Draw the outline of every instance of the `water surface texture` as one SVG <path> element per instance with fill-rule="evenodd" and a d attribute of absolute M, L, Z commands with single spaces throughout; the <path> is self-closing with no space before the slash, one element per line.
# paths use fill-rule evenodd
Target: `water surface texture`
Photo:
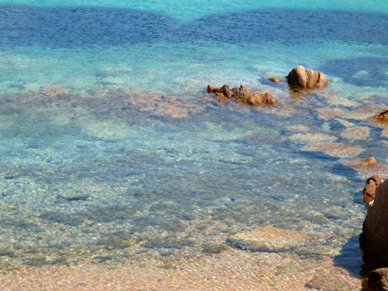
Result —
<path fill-rule="evenodd" d="M 219 0 L 208 3 L 204 1 L 89 1 L 51 1 L 0 1 L 0 255 L 2 268 L 11 268 L 19 264 L 36 265 L 74 262 L 78 260 L 119 261 L 141 254 L 194 256 L 218 239 L 267 226 L 329 235 L 325 245 L 298 252 L 302 256 L 342 256 L 343 261 L 360 262 L 357 239 L 366 211 L 360 197 L 365 177 L 354 169 L 343 164 L 344 160 L 365 159 L 372 155 L 383 163 L 388 163 L 387 127 L 373 122 L 373 115 L 387 105 L 388 70 L 388 4 L 384 1 L 330 1 L 307 4 L 303 1 L 245 1 L 241 3 Z M 280 103 L 274 107 L 250 107 L 232 102 L 223 104 L 204 90 L 209 83 L 219 87 L 226 83 L 232 86 L 246 85 L 250 90 L 271 91 Z M 274 76 L 284 77 L 297 64 L 325 72 L 330 84 L 325 90 L 293 97 L 286 84 L 270 83 L 265 77 Z M 356 274 L 360 266 L 356 264 L 343 266 Z"/>

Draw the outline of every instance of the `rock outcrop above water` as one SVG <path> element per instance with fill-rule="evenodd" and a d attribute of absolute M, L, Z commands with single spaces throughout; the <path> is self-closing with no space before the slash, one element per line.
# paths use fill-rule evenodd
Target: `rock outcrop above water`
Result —
<path fill-rule="evenodd" d="M 208 85 L 207 92 L 211 93 L 215 93 L 217 97 L 221 99 L 226 98 L 231 99 L 229 98 L 234 98 L 237 102 L 245 103 L 251 105 L 263 105 L 261 104 L 275 105 L 277 102 L 272 93 L 270 92 L 263 93 L 253 92 L 247 89 L 245 86 L 241 85 L 238 87 L 232 88 L 228 85 L 224 85 L 219 88 L 213 87 L 212 85 Z"/>
<path fill-rule="evenodd" d="M 268 77 L 268 80 L 275 83 L 280 83 L 284 82 L 284 80 L 278 77 Z"/>
<path fill-rule="evenodd" d="M 363 231 L 360 237 L 360 246 L 363 252 L 364 270 L 364 274 L 371 270 L 374 270 L 378 268 L 384 268 L 388 267 L 388 211 L 387 213 L 388 205 L 388 180 L 383 181 L 385 182 L 380 183 L 376 189 L 376 191 L 373 203 L 369 203 L 367 214 L 363 226 Z"/>
<path fill-rule="evenodd" d="M 367 179 L 366 184 L 363 190 L 362 196 L 365 203 L 369 203 L 373 201 L 375 197 L 376 189 L 380 183 L 381 183 L 386 179 L 382 176 L 378 175 L 373 175 Z"/>
<path fill-rule="evenodd" d="M 307 70 L 302 66 L 299 65 L 290 72 L 286 78 L 289 85 L 292 89 L 301 90 L 313 90 L 319 88 L 323 88 L 327 86 L 328 82 L 326 77 L 324 73 L 314 70 Z"/>
<path fill-rule="evenodd" d="M 385 122 L 388 122 L 388 107 L 387 107 L 383 109 L 382 109 L 380 113 L 379 113 L 374 116 L 377 120 Z"/>
<path fill-rule="evenodd" d="M 388 268 L 380 268 L 375 270 L 374 270 L 370 273 L 368 281 L 368 290 L 371 291 L 377 291 L 388 290 Z"/>

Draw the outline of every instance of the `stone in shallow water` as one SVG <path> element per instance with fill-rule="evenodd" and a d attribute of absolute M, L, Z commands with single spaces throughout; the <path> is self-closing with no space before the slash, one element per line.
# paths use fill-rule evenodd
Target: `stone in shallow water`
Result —
<path fill-rule="evenodd" d="M 294 230 L 286 230 L 269 226 L 261 229 L 239 233 L 227 239 L 227 244 L 236 248 L 256 252 L 282 252 L 293 251 L 297 253 L 298 251 L 304 249 L 300 253 L 314 252 L 314 246 L 321 246 L 327 238 L 326 236 L 322 234 L 293 231 Z"/>
<path fill-rule="evenodd" d="M 279 83 L 284 82 L 284 80 L 278 77 L 268 77 L 268 81 L 269 80 L 275 83 Z"/>
<path fill-rule="evenodd" d="M 373 157 L 363 160 L 358 159 L 356 160 L 342 160 L 340 161 L 343 165 L 351 167 L 355 170 L 356 170 L 359 175 L 365 178 L 369 177 L 375 174 L 385 175 L 385 173 L 388 173 L 388 165 L 385 164 L 377 160 Z"/>
<path fill-rule="evenodd" d="M 271 92 L 261 93 L 256 92 L 252 92 L 242 85 L 239 87 L 232 88 L 228 85 L 224 85 L 219 88 L 213 87 L 212 85 L 208 85 L 207 90 L 208 93 L 214 93 L 219 99 L 228 98 L 226 99 L 233 98 L 239 102 L 251 105 L 259 105 L 263 104 L 274 105 L 278 102 L 276 100 L 273 96 Z"/>
<path fill-rule="evenodd" d="M 385 177 L 378 175 L 373 175 L 367 179 L 365 187 L 364 187 L 362 195 L 363 197 L 364 202 L 368 204 L 369 203 L 374 200 L 376 191 L 376 189 L 380 183 L 382 183 L 385 179 Z"/>
<path fill-rule="evenodd" d="M 311 151 L 315 151 L 322 152 L 330 156 L 337 157 L 349 157 L 356 156 L 362 152 L 365 151 L 360 147 L 338 142 L 333 142 L 331 143 L 311 143 L 305 146 L 303 150 Z"/>
<path fill-rule="evenodd" d="M 339 109 L 333 108 L 321 108 L 317 109 L 318 114 L 320 118 L 326 120 L 326 121 L 334 118 L 339 116 L 343 114 L 343 111 Z"/>
<path fill-rule="evenodd" d="M 59 97 L 64 96 L 69 94 L 70 92 L 68 89 L 58 85 L 47 85 L 43 87 L 42 87 L 40 91 L 43 94 L 47 97 Z"/>
<path fill-rule="evenodd" d="M 341 276 L 330 274 L 318 274 L 320 275 L 315 275 L 312 280 L 308 282 L 305 286 L 306 287 L 310 289 L 317 290 L 335 291 L 340 290 L 352 290 L 353 286 L 352 287 L 352 282 L 345 277 L 346 276 Z"/>
<path fill-rule="evenodd" d="M 382 137 L 388 138 L 388 128 L 383 130 L 382 129 L 381 136 Z"/>
<path fill-rule="evenodd" d="M 353 128 L 349 128 L 342 132 L 341 136 L 349 140 L 364 140 L 368 138 L 369 137 L 369 133 L 370 131 L 368 127 L 355 127 Z"/>
<path fill-rule="evenodd" d="M 347 119 L 363 120 L 366 119 L 373 117 L 374 113 L 374 107 L 370 106 L 360 106 L 353 111 L 345 115 L 344 118 Z"/>
<path fill-rule="evenodd" d="M 292 132 L 297 132 L 306 133 L 310 131 L 310 128 L 306 126 L 302 125 L 294 125 L 287 127 L 288 130 Z"/>
<path fill-rule="evenodd" d="M 339 123 L 345 127 L 351 127 L 355 126 L 354 123 L 348 121 L 344 119 L 338 118 L 337 118 L 334 120 L 339 122 Z"/>
<path fill-rule="evenodd" d="M 308 133 L 302 134 L 304 133 L 299 133 L 290 136 L 290 139 L 298 141 L 304 143 L 308 143 L 327 142 L 332 142 L 336 140 L 336 137 L 334 136 L 329 135 L 321 133 Z"/>
<path fill-rule="evenodd" d="M 376 114 L 374 117 L 378 120 L 384 122 L 388 122 L 388 107 L 384 108 L 379 112 L 381 113 Z"/>
<path fill-rule="evenodd" d="M 294 68 L 293 68 L 286 78 L 288 83 L 291 88 L 305 90 L 313 90 L 317 88 L 323 88 L 327 86 L 328 82 L 326 77 L 324 73 L 314 70 L 309 70 L 311 69 L 306 70 L 303 66 L 300 65 Z"/>
<path fill-rule="evenodd" d="M 152 113 L 153 115 L 162 116 L 173 118 L 185 118 L 189 113 L 196 112 L 200 111 L 199 107 L 194 104 L 188 100 L 184 98 L 164 96 L 155 97 L 153 96 L 138 96 L 130 99 L 129 102 L 130 105 L 138 110 Z"/>

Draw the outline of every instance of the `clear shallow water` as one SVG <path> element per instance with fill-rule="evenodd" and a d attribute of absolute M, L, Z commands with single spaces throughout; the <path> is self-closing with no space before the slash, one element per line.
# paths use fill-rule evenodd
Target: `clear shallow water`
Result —
<path fill-rule="evenodd" d="M 71 262 L 80 259 L 121 260 L 143 252 L 152 252 L 162 255 L 195 253 L 218 238 L 267 225 L 288 229 L 329 234 L 329 256 L 337 256 L 345 249 L 346 257 L 359 259 L 358 245 L 353 238 L 359 234 L 366 211 L 359 196 L 365 179 L 352 169 L 341 165 L 341 159 L 374 157 L 383 162 L 388 162 L 386 137 L 381 135 L 383 129 L 366 119 L 348 115 L 364 105 L 374 113 L 387 104 L 387 5 L 377 1 L 354 5 L 348 11 L 345 4 L 304 6 L 300 1 L 291 1 L 295 6 L 249 2 L 239 7 L 221 0 L 204 8 L 201 2 L 170 2 L 150 5 L 145 2 L 132 2 L 132 7 L 118 1 L 114 6 L 102 1 L 91 7 L 86 1 L 34 1 L 2 1 L 0 25 L 1 156 L 0 223 L 2 266 Z M 235 86 L 243 84 L 254 90 L 272 91 L 280 103 L 275 108 L 252 108 L 233 103 L 221 104 L 204 92 L 208 83 L 219 86 L 225 83 Z M 292 97 L 284 84 L 271 84 L 265 77 L 284 76 L 298 64 L 324 71 L 331 82 L 325 90 L 299 98 Z M 326 154 L 309 149 L 306 140 L 295 135 L 307 133 L 361 149 L 338 154 Z M 344 136 L 347 127 L 363 127 L 370 131 L 364 138 Z M 319 115 L 320 108 L 342 110 L 337 119 L 326 120 Z M 313 252 L 317 256 L 328 253 L 318 248 Z"/>

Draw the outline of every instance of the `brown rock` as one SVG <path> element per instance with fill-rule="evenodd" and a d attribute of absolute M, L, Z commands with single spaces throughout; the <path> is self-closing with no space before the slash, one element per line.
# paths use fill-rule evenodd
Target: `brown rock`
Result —
<path fill-rule="evenodd" d="M 388 211 L 387 213 L 388 205 L 388 180 L 383 181 L 385 182 L 380 183 L 376 189 L 375 197 L 373 203 L 369 204 L 365 222 L 364 220 L 363 231 L 360 237 L 360 246 L 362 250 L 364 263 L 364 271 L 388 267 Z"/>
<path fill-rule="evenodd" d="M 302 66 L 297 66 L 290 72 L 286 78 L 290 87 L 294 89 L 309 90 L 313 90 L 317 88 L 323 88 L 327 86 L 328 82 L 324 73 L 313 70 L 307 70 Z"/>
<path fill-rule="evenodd" d="M 343 114 L 343 111 L 339 109 L 327 108 L 321 108 L 317 109 L 318 114 L 320 118 L 326 120 L 330 120 Z"/>
<path fill-rule="evenodd" d="M 362 162 L 362 166 L 367 166 L 376 165 L 378 163 L 377 159 L 372 156 L 373 157 L 370 157 L 366 159 Z"/>
<path fill-rule="evenodd" d="M 208 85 L 207 90 L 210 93 L 215 93 L 217 97 L 221 99 L 224 98 L 235 98 L 238 102 L 245 103 L 251 105 L 258 105 L 265 104 L 274 105 L 278 102 L 276 100 L 270 92 L 264 93 L 256 93 L 252 92 L 242 85 L 239 87 L 232 88 L 228 85 L 224 85 L 219 88 L 213 87 L 212 85 Z"/>
<path fill-rule="evenodd" d="M 310 143 L 306 145 L 303 149 L 309 151 L 318 151 L 334 157 L 340 157 L 342 158 L 355 156 L 363 152 L 362 148 L 358 146 L 355 146 L 339 142 L 332 142 L 330 143 Z"/>
<path fill-rule="evenodd" d="M 385 180 L 385 178 L 379 175 L 373 175 L 367 179 L 366 184 L 363 190 L 362 196 L 365 203 L 369 203 L 374 200 L 375 196 L 376 189 L 379 184 Z M 372 157 L 367 160 L 372 159 L 371 162 L 378 161 Z"/>
<path fill-rule="evenodd" d="M 383 291 L 388 290 L 388 268 L 381 268 L 373 270 L 369 275 L 368 282 L 368 290 L 371 291 Z"/>
<path fill-rule="evenodd" d="M 387 107 L 383 109 L 382 109 L 380 113 L 379 113 L 374 116 L 377 120 L 381 121 L 388 122 L 388 107 Z"/>
<path fill-rule="evenodd" d="M 305 285 L 306 288 L 316 290 L 334 291 L 343 290 L 352 290 L 352 286 L 350 282 L 341 276 L 337 275 L 338 276 L 331 274 L 318 274 L 314 276 L 312 280 Z"/>
<path fill-rule="evenodd" d="M 41 88 L 41 93 L 42 93 L 47 97 L 59 97 L 67 95 L 70 93 L 68 89 L 57 85 L 46 85 L 45 87 Z"/>
<path fill-rule="evenodd" d="M 346 166 L 352 167 L 353 169 L 357 171 L 359 175 L 365 178 L 368 177 L 375 175 L 377 173 L 388 173 L 388 165 L 385 164 L 379 161 L 375 158 L 374 157 L 370 157 L 364 160 L 356 159 L 358 160 L 341 160 L 340 163 Z"/>
<path fill-rule="evenodd" d="M 280 78 L 276 77 L 268 77 L 268 80 L 274 82 L 275 83 L 279 83 L 284 82 L 284 80 Z"/>

